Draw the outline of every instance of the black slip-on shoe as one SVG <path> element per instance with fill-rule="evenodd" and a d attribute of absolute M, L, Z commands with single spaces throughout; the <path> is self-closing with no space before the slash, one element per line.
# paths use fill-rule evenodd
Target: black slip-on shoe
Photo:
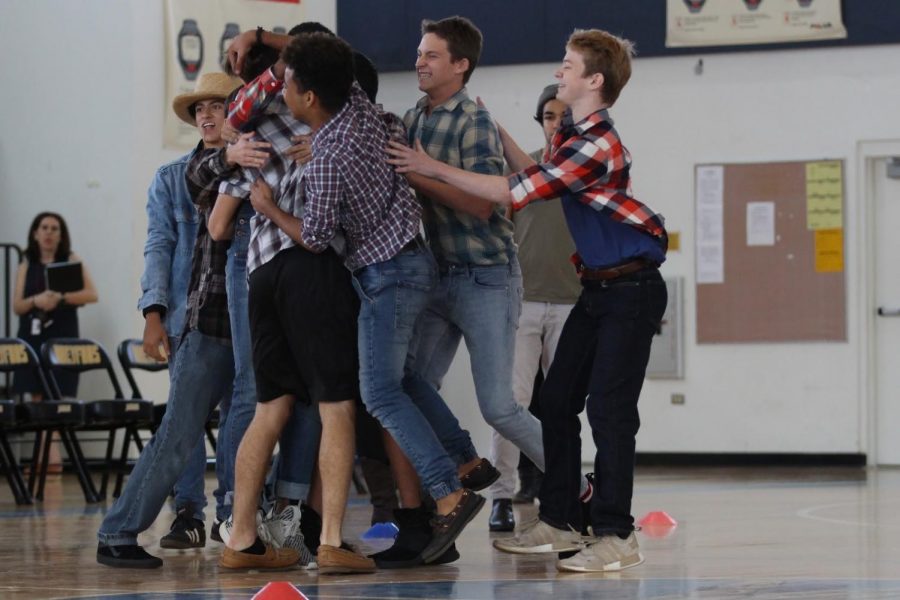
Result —
<path fill-rule="evenodd" d="M 489 518 L 489 530 L 492 532 L 510 532 L 514 531 L 516 523 L 511 499 L 497 499 L 493 501 L 491 514 Z"/>
<path fill-rule="evenodd" d="M 474 491 L 480 491 L 487 488 L 499 479 L 501 473 L 487 459 L 481 458 L 479 463 L 465 475 L 459 478 L 460 483 L 463 488 Z"/>

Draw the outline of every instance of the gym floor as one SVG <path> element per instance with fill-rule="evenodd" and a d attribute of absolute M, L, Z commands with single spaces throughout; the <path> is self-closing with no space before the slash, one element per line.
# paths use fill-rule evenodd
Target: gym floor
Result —
<path fill-rule="evenodd" d="M 900 470 L 865 468 L 674 468 L 638 470 L 633 513 L 639 518 L 653 511 L 664 511 L 677 520 L 677 527 L 645 527 L 638 535 L 646 561 L 641 566 L 616 574 L 564 574 L 556 572 L 553 556 L 512 556 L 491 548 L 492 534 L 487 529 L 488 504 L 457 542 L 462 557 L 452 565 L 380 572 L 365 576 L 318 576 L 316 572 L 297 570 L 278 573 L 224 573 L 216 564 L 221 546 L 211 541 L 203 551 L 166 551 L 159 548 L 158 539 L 167 532 L 173 516 L 168 508 L 140 540 L 150 552 L 165 558 L 163 569 L 151 571 L 109 569 L 95 563 L 96 531 L 107 505 L 86 505 L 73 475 L 50 478 L 44 502 L 31 507 L 16 507 L 7 488 L 0 492 L 0 599 L 74 598 L 153 599 L 249 598 L 271 581 L 288 581 L 309 598 L 373 599 L 378 598 L 428 599 L 619 598 L 661 599 L 678 598 L 900 598 Z M 352 498 L 344 536 L 354 544 L 368 527 L 370 508 L 366 498 Z M 534 517 L 537 507 L 516 507 L 519 521 Z M 359 543 L 366 549 L 379 549 L 389 542 L 378 545 Z M 214 487 L 211 474 L 207 489 Z"/>

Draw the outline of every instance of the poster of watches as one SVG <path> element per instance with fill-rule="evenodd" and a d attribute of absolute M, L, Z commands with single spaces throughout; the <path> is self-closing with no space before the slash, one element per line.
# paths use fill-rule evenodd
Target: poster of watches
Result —
<path fill-rule="evenodd" d="M 260 26 L 268 30 L 284 33 L 305 19 L 302 0 L 165 0 L 166 95 L 164 144 L 170 147 L 191 148 L 195 146 L 199 137 L 196 129 L 179 120 L 171 109 L 172 100 L 177 95 L 193 91 L 199 76 L 204 73 L 221 71 L 226 51 L 232 39 L 243 31 L 254 30 Z"/>
<path fill-rule="evenodd" d="M 690 47 L 798 42 L 847 38 L 847 31 L 842 21 L 841 0 L 667 0 L 667 24 L 666 47 Z"/>

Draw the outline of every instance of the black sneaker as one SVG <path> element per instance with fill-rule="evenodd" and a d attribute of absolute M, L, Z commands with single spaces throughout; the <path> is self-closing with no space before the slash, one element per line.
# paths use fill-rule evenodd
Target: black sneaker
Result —
<path fill-rule="evenodd" d="M 448 564 L 454 562 L 460 558 L 459 553 L 454 543 L 440 556 L 429 564 L 432 565 L 441 565 Z"/>
<path fill-rule="evenodd" d="M 158 568 L 162 566 L 163 562 L 160 558 L 153 556 L 148 553 L 139 545 L 107 545 L 99 542 L 96 557 L 98 563 L 115 568 L 125 568 L 148 569 Z"/>
<path fill-rule="evenodd" d="M 177 515 L 172 525 L 169 533 L 160 540 L 160 547 L 168 549 L 179 549 L 204 548 L 206 539 L 205 527 L 203 522 L 193 517 L 193 507 L 189 505 L 178 511 Z"/>
<path fill-rule="evenodd" d="M 458 503 L 448 515 L 436 515 L 431 521 L 433 533 L 432 540 L 422 553 L 423 563 L 428 564 L 433 562 L 444 554 L 453 544 L 464 528 L 475 516 L 485 504 L 485 499 L 471 490 L 463 489 L 461 498 Z"/>
<path fill-rule="evenodd" d="M 214 541 L 219 543 L 223 543 L 220 533 L 220 528 L 223 522 L 217 519 L 215 519 L 211 529 L 209 538 Z"/>
<path fill-rule="evenodd" d="M 399 529 L 394 545 L 387 549 L 370 556 L 375 562 L 377 567 L 381 569 L 394 569 L 415 567 L 423 564 L 422 553 L 432 540 L 433 534 L 430 522 L 433 513 L 425 507 L 421 506 L 414 509 L 394 509 L 394 517 Z M 447 564 L 459 560 L 459 554 L 454 543 L 443 554 L 429 564 L 436 565 Z"/>
<path fill-rule="evenodd" d="M 379 568 L 387 569 L 408 568 L 422 565 L 422 552 L 432 540 L 432 529 L 429 522 L 433 514 L 424 506 L 411 509 L 405 508 L 395 509 L 393 517 L 398 527 L 398 534 L 393 545 L 389 548 L 370 556 Z"/>

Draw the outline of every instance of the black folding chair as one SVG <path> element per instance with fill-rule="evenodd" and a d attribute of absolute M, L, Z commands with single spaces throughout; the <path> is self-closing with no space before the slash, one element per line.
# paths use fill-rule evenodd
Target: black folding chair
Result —
<path fill-rule="evenodd" d="M 26 485 L 21 471 L 8 441 L 7 431 L 15 431 L 16 427 L 15 401 L 10 399 L 1 399 L 0 404 L 0 466 L 5 474 L 16 503 L 20 505 L 33 503 L 30 493 Z M 0 356 L 0 363 L 4 358 Z"/>
<path fill-rule="evenodd" d="M 128 458 L 131 443 L 140 452 L 144 447 L 137 429 L 149 427 L 154 418 L 152 402 L 140 399 L 125 399 L 109 357 L 100 344 L 92 340 L 73 338 L 55 338 L 43 343 L 41 350 L 41 356 L 53 397 L 58 399 L 62 396 L 55 374 L 62 371 L 84 372 L 98 370 L 105 371 L 113 388 L 113 398 L 83 401 L 85 408 L 85 421 L 80 431 L 108 431 L 106 451 L 98 500 L 105 498 L 110 473 L 113 469 L 117 474 L 116 486 L 112 496 L 119 497 L 124 476 L 129 471 Z M 121 429 L 124 433 L 118 461 L 113 459 L 116 432 Z"/>
<path fill-rule="evenodd" d="M 17 504 L 31 504 L 34 498 L 42 501 L 53 432 L 58 433 L 81 486 L 87 502 L 98 502 L 97 493 L 87 473 L 83 453 L 71 429 L 84 425 L 84 405 L 77 401 L 53 399 L 37 357 L 33 350 L 24 340 L 17 338 L 0 338 L 0 371 L 8 374 L 31 371 L 40 385 L 44 396 L 44 401 L 23 403 L 10 399 L 4 399 L 0 430 L 0 442 L 3 464 Z M 19 433 L 33 432 L 35 437 L 32 455 L 32 466 L 27 486 L 24 482 L 6 437 L 9 432 Z M 35 495 L 35 484 L 39 487 Z"/>
<path fill-rule="evenodd" d="M 170 364 L 164 362 L 160 362 L 146 355 L 143 349 L 143 342 L 138 339 L 127 339 L 120 343 L 117 349 L 117 354 L 124 373 L 131 389 L 133 399 L 146 399 L 141 392 L 132 372 L 135 369 L 153 372 L 166 370 Z M 216 450 L 216 439 L 214 429 L 218 427 L 219 415 L 218 409 L 214 409 L 208 418 L 205 429 L 206 436 L 213 450 Z M 154 404 L 154 418 L 153 423 L 150 427 L 151 432 L 155 433 L 161 422 L 166 410 L 166 403 Z"/>

